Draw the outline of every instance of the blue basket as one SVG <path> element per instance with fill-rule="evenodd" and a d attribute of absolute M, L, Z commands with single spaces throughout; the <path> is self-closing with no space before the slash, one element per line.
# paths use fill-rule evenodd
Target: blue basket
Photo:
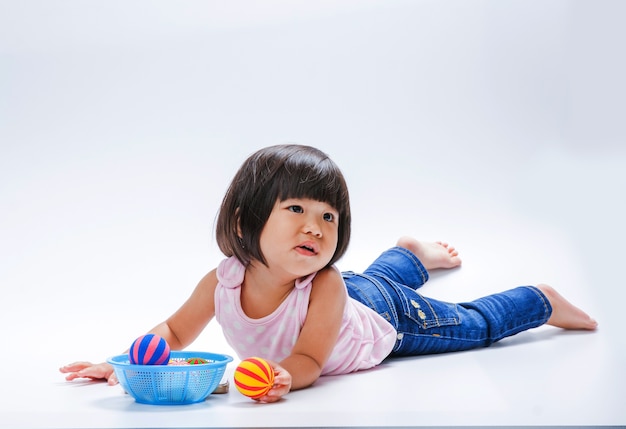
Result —
<path fill-rule="evenodd" d="M 227 364 L 233 360 L 232 356 L 202 352 L 179 351 L 171 351 L 170 360 L 184 361 L 190 358 L 201 358 L 209 362 L 204 364 L 184 365 L 143 365 L 131 364 L 127 354 L 110 357 L 107 360 L 113 367 L 121 386 L 139 403 L 159 405 L 166 405 L 189 404 L 203 401 L 215 390 L 224 374 Z"/>

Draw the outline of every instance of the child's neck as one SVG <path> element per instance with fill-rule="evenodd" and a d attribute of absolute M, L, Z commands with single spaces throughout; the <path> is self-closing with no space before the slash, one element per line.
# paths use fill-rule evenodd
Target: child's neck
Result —
<path fill-rule="evenodd" d="M 261 318 L 272 314 L 289 295 L 295 287 L 295 281 L 298 279 L 287 275 L 277 275 L 267 267 L 261 264 L 251 265 L 247 267 L 241 289 L 241 306 L 245 314 L 249 317 L 255 319 Z"/>

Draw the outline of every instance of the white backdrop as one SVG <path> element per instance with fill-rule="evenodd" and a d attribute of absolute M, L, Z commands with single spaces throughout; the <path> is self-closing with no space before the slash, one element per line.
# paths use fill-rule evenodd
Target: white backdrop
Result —
<path fill-rule="evenodd" d="M 222 258 L 213 239 L 213 224 L 224 190 L 243 159 L 261 146 L 290 142 L 314 145 L 329 153 L 343 170 L 350 185 L 354 216 L 353 241 L 339 268 L 359 270 L 401 234 L 451 241 L 465 256 L 461 286 L 445 275 L 431 295 L 460 301 L 520 284 L 547 281 L 598 317 L 602 326 L 616 326 L 624 296 L 622 276 L 626 179 L 625 113 L 624 4 L 618 1 L 262 1 L 0 1 L 0 283 L 3 292 L 0 307 L 4 351 L 22 349 L 45 355 L 42 372 L 76 359 L 100 360 L 129 346 L 130 341 L 175 311 L 200 278 Z M 204 350 L 229 351 L 214 326 L 194 346 Z M 610 346 L 626 357 L 623 335 Z"/>

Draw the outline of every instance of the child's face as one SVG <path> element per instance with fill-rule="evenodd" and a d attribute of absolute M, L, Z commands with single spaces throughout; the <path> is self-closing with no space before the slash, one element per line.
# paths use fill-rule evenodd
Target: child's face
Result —
<path fill-rule="evenodd" d="M 339 214 L 333 207 L 326 203 L 309 199 L 302 199 L 294 198 L 281 201 L 277 201 L 261 233 L 260 240 L 261 250 L 270 269 L 281 269 L 298 278 L 308 275 L 325 267 L 332 258 L 337 247 Z"/>

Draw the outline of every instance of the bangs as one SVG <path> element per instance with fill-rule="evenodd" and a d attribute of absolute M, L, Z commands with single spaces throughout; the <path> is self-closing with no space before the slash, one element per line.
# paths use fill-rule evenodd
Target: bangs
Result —
<path fill-rule="evenodd" d="M 276 195 L 279 200 L 285 200 L 291 198 L 304 198 L 318 201 L 326 203 L 339 210 L 345 207 L 347 200 L 343 178 L 341 174 L 333 163 L 329 159 L 324 159 L 314 164 L 308 163 L 287 162 L 285 166 L 278 171 L 273 181 L 276 186 Z"/>

